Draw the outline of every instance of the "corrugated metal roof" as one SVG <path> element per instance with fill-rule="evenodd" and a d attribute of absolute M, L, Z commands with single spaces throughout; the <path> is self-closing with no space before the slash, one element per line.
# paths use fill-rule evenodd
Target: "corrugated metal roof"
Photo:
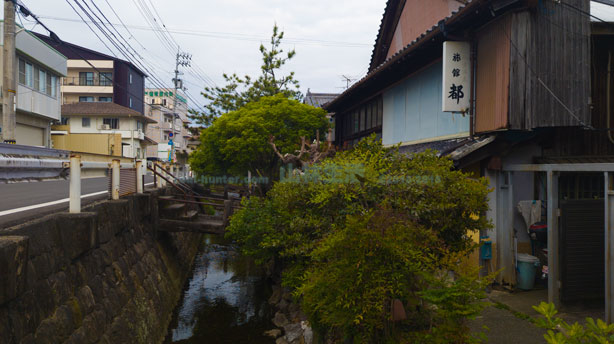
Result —
<path fill-rule="evenodd" d="M 415 48 L 423 43 L 429 35 L 440 33 L 440 24 L 433 26 L 403 48 L 391 56 L 353 85 L 342 93 L 326 106 L 329 106 L 343 98 L 365 82 L 373 77 L 396 61 L 408 54 Z M 451 13 L 450 15 L 442 19 L 440 22 L 446 24 L 458 18 L 463 13 L 480 2 L 480 0 L 467 0 L 467 3 Z"/>

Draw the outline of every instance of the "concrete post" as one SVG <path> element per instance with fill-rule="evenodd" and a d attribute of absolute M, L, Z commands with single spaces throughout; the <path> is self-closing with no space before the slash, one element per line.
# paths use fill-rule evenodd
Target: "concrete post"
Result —
<path fill-rule="evenodd" d="M 113 200 L 117 200 L 119 199 L 120 177 L 120 161 L 119 159 L 116 159 L 112 160 L 112 180 L 111 178 L 112 185 L 111 189 L 112 193 L 111 195 Z"/>
<path fill-rule="evenodd" d="M 143 181 L 142 161 L 138 159 L 135 163 L 136 173 L 136 179 L 137 193 L 143 193 L 144 188 Z"/>
<path fill-rule="evenodd" d="M 2 105 L 2 136 L 4 143 L 12 144 L 16 144 L 16 114 L 15 110 L 16 92 L 17 87 L 15 78 L 16 74 L 15 43 L 15 5 L 13 1 L 4 1 L 4 33 L 3 38 L 4 42 L 3 47 L 3 79 L 2 96 L 3 100 Z"/>
<path fill-rule="evenodd" d="M 558 308 L 560 305 L 559 291 L 560 287 L 559 270 L 559 230 L 558 226 L 559 222 L 558 193 L 558 172 L 547 171 L 547 191 L 548 195 L 547 212 L 547 217 L 548 231 L 547 235 L 548 245 L 548 302 L 552 303 Z"/>
<path fill-rule="evenodd" d="M 70 167 L 69 202 L 69 213 L 81 213 L 81 159 L 79 155 L 70 155 Z"/>

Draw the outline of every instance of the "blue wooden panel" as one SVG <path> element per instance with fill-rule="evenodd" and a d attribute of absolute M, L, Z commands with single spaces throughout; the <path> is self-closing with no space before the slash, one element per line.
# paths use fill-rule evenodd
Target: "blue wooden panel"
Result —
<path fill-rule="evenodd" d="M 446 113 L 441 111 L 442 107 L 441 101 L 442 83 L 441 73 L 442 67 L 441 62 L 439 62 L 412 76 L 403 82 L 387 91 L 383 95 L 384 103 L 383 144 L 391 144 L 436 138 L 462 133 L 469 132 L 469 117 L 458 114 Z"/>

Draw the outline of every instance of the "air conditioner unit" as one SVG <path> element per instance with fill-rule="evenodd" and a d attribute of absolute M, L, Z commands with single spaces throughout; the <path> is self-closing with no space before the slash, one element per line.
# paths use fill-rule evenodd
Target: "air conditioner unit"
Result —
<path fill-rule="evenodd" d="M 103 124 L 101 127 L 102 130 L 109 130 L 111 129 L 109 124 Z"/>

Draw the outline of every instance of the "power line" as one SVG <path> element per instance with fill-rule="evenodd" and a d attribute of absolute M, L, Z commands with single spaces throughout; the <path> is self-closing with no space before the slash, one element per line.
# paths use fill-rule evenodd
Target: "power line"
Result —
<path fill-rule="evenodd" d="M 124 55 L 127 60 L 135 65 L 140 65 L 138 66 L 144 70 L 151 75 L 152 80 L 159 82 L 152 72 L 147 69 L 146 67 L 139 63 L 139 59 L 132 60 L 128 55 L 132 55 L 133 58 L 135 56 L 124 46 L 122 42 L 118 43 L 123 46 L 125 50 L 120 47 L 100 25 L 94 24 L 120 53 Z M 79 6 L 86 16 L 87 16 L 91 19 L 93 19 L 89 12 L 75 0 L 73 1 Z M 91 10 L 91 9 L 84 0 L 83 0 L 84 4 Z M 111 32 L 110 32 L 113 37 L 118 38 Z M 98 19 L 99 17 L 95 13 L 94 14 Z M 90 28 L 94 33 L 95 31 L 91 27 Z M 73 6 L 73 10 L 77 11 L 76 10 Z M 97 36 L 99 39 L 101 37 Z"/>
<path fill-rule="evenodd" d="M 174 33 L 175 34 L 196 36 L 213 38 L 246 41 L 255 41 L 260 42 L 269 40 L 271 38 L 259 35 L 236 33 L 210 31 L 206 31 L 183 29 L 166 29 L 150 27 L 139 25 L 126 25 L 127 27 L 139 30 Z M 284 41 L 287 43 L 302 45 L 316 45 L 330 47 L 346 48 L 351 47 L 358 48 L 371 47 L 372 44 L 351 42 L 322 40 L 305 38 L 292 38 L 284 37 Z M 52 16 L 45 16 L 41 18 L 53 20 L 71 22 L 81 22 L 75 19 Z M 121 25 L 116 23 L 115 23 L 112 25 Z"/>

